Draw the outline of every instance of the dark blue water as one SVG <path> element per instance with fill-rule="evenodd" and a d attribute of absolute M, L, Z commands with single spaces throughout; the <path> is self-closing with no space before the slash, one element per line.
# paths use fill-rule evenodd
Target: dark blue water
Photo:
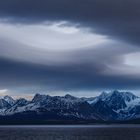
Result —
<path fill-rule="evenodd" d="M 63 126 L 65 125 L 60 125 L 58 126 L 0 126 L 0 140 L 140 140 L 140 125 L 94 125 L 90 126 L 84 125 L 75 125 L 71 126 L 69 125 Z"/>

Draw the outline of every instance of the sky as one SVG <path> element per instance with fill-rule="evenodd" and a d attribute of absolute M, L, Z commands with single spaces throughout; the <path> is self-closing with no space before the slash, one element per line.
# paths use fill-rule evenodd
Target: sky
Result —
<path fill-rule="evenodd" d="M 63 95 L 69 93 L 75 96 L 97 96 L 101 91 L 120 90 L 131 91 L 140 96 L 140 17 L 140 0 L 119 0 L 115 1 L 111 0 L 0 0 L 0 95 L 25 96 L 31 96 L 36 93 L 40 93 L 54 95 Z"/>

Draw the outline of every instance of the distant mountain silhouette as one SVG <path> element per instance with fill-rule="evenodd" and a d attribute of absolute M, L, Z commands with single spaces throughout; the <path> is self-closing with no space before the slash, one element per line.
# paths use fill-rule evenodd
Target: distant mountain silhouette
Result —
<path fill-rule="evenodd" d="M 68 95 L 62 96 L 52 96 L 46 95 L 36 94 L 31 101 L 29 101 L 23 98 L 16 100 L 9 96 L 5 96 L 0 99 L 0 122 L 6 123 L 7 122 L 21 122 L 21 123 L 25 121 L 29 123 L 34 122 L 44 122 L 42 123 L 51 122 L 65 122 L 69 121 L 74 122 L 121 122 L 139 122 L 140 116 L 140 98 L 129 92 L 121 92 L 114 90 L 116 91 L 108 92 L 104 92 L 100 95 L 96 97 L 86 98 L 85 97 L 81 98 L 76 97 L 66 94 Z"/>

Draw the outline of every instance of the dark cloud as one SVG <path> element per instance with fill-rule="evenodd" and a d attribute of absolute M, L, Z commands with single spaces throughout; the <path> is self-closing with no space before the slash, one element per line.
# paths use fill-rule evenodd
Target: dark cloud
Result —
<path fill-rule="evenodd" d="M 24 44 L 5 38 L 0 38 L 0 49 L 1 53 L 0 64 L 0 88 L 12 88 L 32 86 L 50 88 L 50 90 L 80 90 L 99 89 L 103 88 L 110 89 L 135 89 L 139 87 L 140 83 L 140 79 L 138 74 L 119 74 L 115 74 L 110 66 L 120 66 L 123 62 L 123 55 L 140 50 L 134 46 L 139 46 L 140 42 L 139 36 L 140 36 L 140 0 L 115 0 L 117 1 L 109 0 L 0 0 L 0 16 L 1 22 L 5 21 L 11 24 L 13 23 L 28 24 L 38 24 L 47 21 L 60 21 L 65 20 L 69 22 L 69 26 L 75 24 L 78 28 L 89 27 L 91 31 L 107 36 L 114 41 L 115 40 L 116 46 L 114 43 L 108 45 L 104 44 L 104 46 L 98 49 L 98 47 L 93 49 L 89 48 L 81 50 L 76 49 L 74 52 L 64 52 L 59 51 L 59 55 L 52 53 L 48 53 L 32 48 L 30 48 Z M 69 62 L 57 63 L 53 63 L 58 59 L 63 58 L 64 54 L 64 59 L 68 57 Z M 52 58 L 55 59 L 51 65 L 46 62 L 52 62 Z M 32 63 L 37 60 L 39 63 Z M 44 60 L 46 63 L 40 63 Z M 122 44 L 123 40 L 126 44 Z M 127 45 L 131 43 L 131 47 Z M 14 58 L 15 60 L 11 59 L 9 58 Z"/>
<path fill-rule="evenodd" d="M 69 90 L 85 90 L 106 89 L 135 89 L 139 87 L 140 83 L 140 78 L 138 78 L 138 75 L 132 75 L 132 76 L 125 74 L 127 75 L 117 75 L 119 76 L 112 75 L 108 75 L 103 73 L 106 69 L 110 69 L 105 65 L 101 63 L 99 65 L 98 62 L 94 63 L 95 64 L 89 62 L 77 64 L 73 64 L 52 66 L 40 65 L 36 64 L 13 61 L 6 59 L 2 59 L 1 57 L 0 62 L 0 88 L 3 88 L 2 89 L 6 87 L 9 89 L 13 89 L 25 87 L 30 87 L 34 86 L 34 87 L 38 88 L 42 87 L 47 89 L 48 90 L 64 90 L 62 91 Z"/>
<path fill-rule="evenodd" d="M 118 0 L 116 1 L 108 0 L 73 0 L 23 0 L 25 1 L 20 0 L 1 0 L 0 3 L 0 16 L 5 18 L 6 17 L 13 18 L 13 21 L 19 21 L 31 23 L 36 22 L 41 22 L 47 20 L 68 20 L 74 23 L 78 23 L 82 26 L 88 26 L 94 29 L 94 31 L 98 32 L 102 34 L 106 34 L 112 37 L 131 42 L 132 43 L 139 44 L 140 28 L 139 26 L 140 22 L 140 18 L 139 20 L 140 14 L 140 1 L 138 0 Z"/>

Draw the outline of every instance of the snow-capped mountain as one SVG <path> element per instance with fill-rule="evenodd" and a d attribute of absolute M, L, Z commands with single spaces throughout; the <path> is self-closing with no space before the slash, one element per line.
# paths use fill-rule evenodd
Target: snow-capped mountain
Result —
<path fill-rule="evenodd" d="M 36 94 L 31 101 L 29 101 L 23 98 L 16 100 L 9 96 L 7 96 L 0 98 L 0 119 L 5 117 L 16 118 L 25 119 L 23 118 L 30 119 L 28 118 L 41 119 L 48 120 L 52 119 L 63 120 L 71 120 L 100 121 L 122 121 L 127 120 L 140 119 L 140 98 L 129 92 L 120 92 L 116 90 L 115 91 L 109 92 L 104 92 L 100 95 L 96 97 L 86 98 L 85 97 L 81 98 L 75 97 L 68 94 L 64 96 L 52 96 L 46 95 Z"/>
<path fill-rule="evenodd" d="M 10 107 L 11 106 L 6 100 L 2 99 L 0 99 L 0 109 L 5 109 Z"/>
<path fill-rule="evenodd" d="M 139 97 L 134 95 L 133 93 L 127 92 L 120 92 L 116 90 L 115 91 L 109 92 L 104 92 L 99 96 L 95 98 L 91 101 L 92 100 L 86 101 L 89 103 L 94 107 L 95 107 L 97 103 L 98 105 L 101 100 L 104 104 L 104 106 L 100 104 L 100 106 L 102 109 L 103 110 L 107 110 L 106 112 L 110 110 L 110 111 L 114 111 L 112 112 L 118 114 L 116 115 L 115 115 L 113 119 L 118 120 L 124 120 L 129 119 L 138 118 L 138 116 L 136 116 L 140 114 L 140 110 L 136 108 L 140 108 L 140 99 Z M 108 106 L 108 109 L 105 108 L 105 105 Z M 137 110 L 136 112 L 131 110 L 135 110 L 133 109 Z M 103 115 L 102 113 L 101 115 Z"/>
<path fill-rule="evenodd" d="M 64 118 L 65 119 L 71 118 L 74 119 L 79 119 L 90 120 L 94 119 L 99 120 L 99 118 L 98 116 L 90 104 L 83 100 L 67 94 L 67 95 L 61 97 L 59 96 L 54 96 L 54 97 L 47 95 L 36 94 L 31 101 L 27 101 L 27 100 L 22 98 L 15 101 L 15 103 L 11 106 L 4 109 L 0 114 L 2 116 L 9 116 L 17 114 L 18 115 L 23 113 L 26 114 L 33 112 L 31 113 L 36 113 L 36 115 L 41 115 L 39 114 L 45 115 L 43 114 L 50 116 L 50 113 L 52 118 L 52 114 L 55 116 Z"/>
<path fill-rule="evenodd" d="M 79 98 L 77 98 L 73 96 L 67 94 L 67 95 L 60 97 L 61 96 L 56 96 L 52 97 L 48 95 L 44 95 L 36 94 L 31 102 L 33 104 L 39 108 L 47 109 L 47 111 L 50 111 L 57 112 L 57 115 L 68 117 L 71 116 L 76 118 L 85 119 L 97 119 L 96 113 L 94 113 L 93 108 L 85 101 Z"/>
<path fill-rule="evenodd" d="M 8 96 L 4 96 L 3 99 L 11 105 L 12 105 L 16 102 L 15 101 L 12 97 Z"/>

